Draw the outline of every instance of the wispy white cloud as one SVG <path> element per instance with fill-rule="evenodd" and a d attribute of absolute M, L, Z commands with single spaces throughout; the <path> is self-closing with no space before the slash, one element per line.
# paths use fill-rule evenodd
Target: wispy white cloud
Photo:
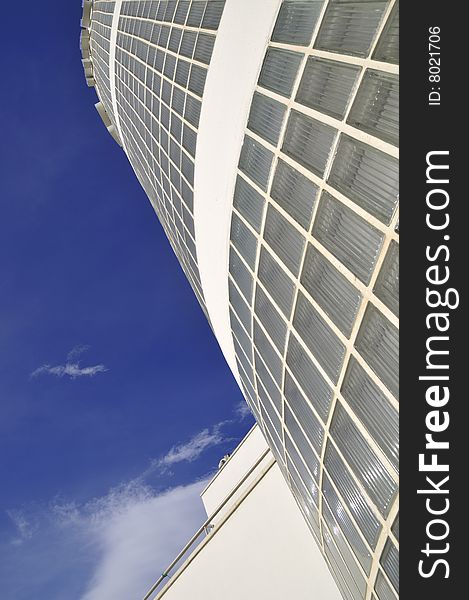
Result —
<path fill-rule="evenodd" d="M 94 532 L 95 542 L 98 548 L 98 557 L 95 570 L 85 592 L 79 600 L 127 600 L 131 598 L 141 598 L 204 520 L 204 514 L 199 495 L 207 481 L 201 481 L 184 486 L 180 486 L 159 494 L 154 493 L 145 487 L 127 486 L 114 490 L 94 507 L 88 518 Z"/>
<path fill-rule="evenodd" d="M 235 415 L 240 421 L 244 420 L 247 416 L 252 416 L 252 412 L 247 403 L 245 400 L 241 400 L 237 405 L 235 405 L 234 411 Z"/>
<path fill-rule="evenodd" d="M 16 531 L 15 537 L 10 541 L 14 545 L 19 545 L 26 541 L 31 539 L 35 531 L 36 527 L 27 516 L 25 511 L 17 509 L 6 510 L 7 515 L 14 524 Z"/>
<path fill-rule="evenodd" d="M 229 436 L 230 427 L 246 417 L 245 411 L 236 405 L 232 418 L 203 429 L 184 442 L 178 443 L 162 456 L 151 461 L 150 467 L 132 480 L 112 489 L 104 495 L 83 503 L 58 497 L 46 507 L 33 507 L 29 510 L 8 511 L 15 526 L 15 537 L 6 543 L 5 556 L 9 558 L 2 568 L 8 576 L 8 596 L 24 600 L 30 597 L 32 589 L 41 590 L 48 580 L 56 582 L 57 594 L 46 596 L 51 600 L 61 600 L 65 585 L 70 597 L 79 600 L 128 600 L 132 598 L 141 598 L 206 518 L 199 495 L 208 482 L 207 478 L 175 487 L 160 489 L 169 470 L 179 463 L 196 461 L 206 449 L 233 442 L 236 438 Z M 21 576 L 26 566 L 28 573 L 27 583 Z M 153 481 L 155 488 L 148 484 Z"/>
<path fill-rule="evenodd" d="M 202 430 L 192 437 L 189 441 L 175 445 L 161 458 L 152 461 L 152 468 L 157 468 L 163 470 L 181 462 L 192 462 L 199 458 L 202 453 L 207 449 L 211 447 L 220 445 L 231 440 L 222 434 L 222 428 L 223 422 L 214 426 L 211 430 L 207 428 Z"/>
<path fill-rule="evenodd" d="M 103 373 L 109 370 L 104 364 L 100 364 L 84 367 L 80 366 L 80 362 L 79 358 L 83 353 L 89 349 L 89 346 L 75 346 L 68 354 L 65 364 L 52 366 L 48 364 L 43 365 L 34 370 L 31 374 L 31 377 L 36 377 L 42 374 L 46 374 L 53 375 L 57 377 L 62 377 L 67 376 L 73 379 L 80 377 L 92 377 L 99 373 Z"/>

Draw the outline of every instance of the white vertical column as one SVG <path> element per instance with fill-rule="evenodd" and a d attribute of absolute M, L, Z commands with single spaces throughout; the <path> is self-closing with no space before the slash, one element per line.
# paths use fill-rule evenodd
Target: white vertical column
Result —
<path fill-rule="evenodd" d="M 116 0 L 114 10 L 111 29 L 109 60 L 109 75 L 111 99 L 114 117 L 119 136 L 122 142 L 125 151 L 124 139 L 122 133 L 117 107 L 116 92 L 115 69 L 115 61 L 117 40 L 118 26 L 122 3 L 123 0 Z"/>
<path fill-rule="evenodd" d="M 230 227 L 233 196 L 240 151 L 253 94 L 266 49 L 277 14 L 281 0 L 227 0 L 217 36 L 205 86 L 197 142 L 194 190 L 194 217 L 199 271 L 206 304 L 214 331 L 227 362 L 239 382 L 229 318 L 228 274 Z"/>

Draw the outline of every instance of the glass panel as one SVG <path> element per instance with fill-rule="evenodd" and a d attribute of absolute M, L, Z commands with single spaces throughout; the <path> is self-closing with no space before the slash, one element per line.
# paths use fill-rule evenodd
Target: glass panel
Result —
<path fill-rule="evenodd" d="M 268 332 L 270 337 L 281 354 L 283 354 L 285 346 L 287 327 L 286 323 L 277 310 L 259 286 L 256 289 L 255 312 L 259 320 Z"/>
<path fill-rule="evenodd" d="M 398 329 L 388 321 L 376 307 L 369 302 L 355 343 L 355 347 L 365 359 L 373 370 L 393 394 L 398 398 L 399 390 L 399 364 L 398 357 L 399 335 Z"/>
<path fill-rule="evenodd" d="M 284 393 L 287 400 L 288 404 L 298 421 L 302 426 L 310 442 L 320 455 L 324 434 L 324 430 L 320 422 L 314 413 L 311 407 L 288 373 L 286 373 L 285 382 L 285 388 Z"/>
<path fill-rule="evenodd" d="M 278 42 L 289 43 L 297 45 L 308 45 L 311 40 L 314 28 L 320 13 L 323 4 L 323 0 L 284 0 L 281 6 L 280 10 L 272 36 L 272 40 Z"/>
<path fill-rule="evenodd" d="M 399 592 L 399 552 L 389 538 L 387 541 L 381 557 L 380 562 L 383 567 L 386 574 L 397 592 Z"/>
<path fill-rule="evenodd" d="M 261 86 L 286 97 L 290 97 L 300 62 L 303 56 L 295 52 L 268 47 L 264 60 L 258 83 Z"/>
<path fill-rule="evenodd" d="M 348 338 L 350 335 L 362 297 L 360 292 L 311 244 L 309 243 L 301 277 L 301 282 L 314 299 Z"/>
<path fill-rule="evenodd" d="M 260 232 L 264 205 L 265 201 L 264 197 L 246 182 L 242 177 L 238 175 L 234 195 L 234 206 L 257 232 Z"/>
<path fill-rule="evenodd" d="M 345 509 L 343 505 L 331 484 L 326 474 L 324 474 L 323 483 L 323 493 L 329 507 L 334 517 L 355 553 L 366 573 L 369 574 L 371 566 L 372 558 L 371 554 L 354 524 Z"/>
<path fill-rule="evenodd" d="M 381 530 L 381 526 L 376 516 L 366 501 L 362 492 L 355 482 L 344 463 L 333 446 L 332 443 L 328 442 L 325 457 L 325 466 L 333 482 L 340 491 L 340 495 L 348 508 L 363 535 L 373 550 L 375 547 Z"/>
<path fill-rule="evenodd" d="M 385 224 L 389 224 L 391 220 L 398 202 L 399 183 L 398 160 L 368 145 L 342 134 L 328 181 L 334 187 Z"/>
<path fill-rule="evenodd" d="M 296 160 L 302 165 L 318 175 L 322 177 L 337 130 L 297 111 L 292 110 L 290 114 L 289 120 L 282 147 L 282 151 Z"/>
<path fill-rule="evenodd" d="M 349 98 L 361 67 L 310 56 L 308 59 L 296 97 L 296 101 L 306 105 L 338 119 L 342 119 L 349 102 Z"/>
<path fill-rule="evenodd" d="M 330 0 L 316 40 L 315 47 L 335 52 L 360 56 L 367 56 L 379 25 L 388 0 Z"/>
<path fill-rule="evenodd" d="M 378 387 L 370 378 L 356 359 L 352 355 L 350 359 L 342 387 L 341 392 L 347 402 L 394 467 L 397 473 L 399 464 L 399 418 L 398 413 Z"/>
<path fill-rule="evenodd" d="M 252 101 L 248 124 L 249 129 L 275 146 L 277 144 L 286 108 L 283 104 L 259 93 L 255 91 Z"/>
<path fill-rule="evenodd" d="M 299 273 L 300 263 L 302 257 L 305 240 L 297 230 L 275 209 L 271 206 L 268 207 L 264 232 L 264 237 L 266 241 L 287 267 L 296 277 Z"/>
<path fill-rule="evenodd" d="M 339 260 L 355 275 L 365 284 L 369 283 L 383 240 L 383 234 L 354 212 L 326 192 L 323 192 L 313 228 L 313 235 Z"/>
<path fill-rule="evenodd" d="M 202 28 L 214 30 L 218 29 L 219 23 L 221 19 L 225 3 L 225 1 L 214 0 L 210 0 L 207 5 L 202 23 Z"/>
<path fill-rule="evenodd" d="M 299 292 L 296 309 L 293 321 L 293 325 L 300 336 L 304 340 L 318 362 L 322 366 L 333 382 L 337 382 L 339 376 L 345 353 L 345 346 L 318 312 L 307 299 L 302 292 Z"/>
<path fill-rule="evenodd" d="M 368 68 L 361 83 L 348 118 L 347 123 L 397 146 L 399 141 L 399 81 L 397 75 L 374 70 Z"/>
<path fill-rule="evenodd" d="M 245 136 L 240 158 L 239 165 L 240 170 L 250 177 L 262 190 L 266 191 L 273 155 L 271 151 L 267 149 L 258 142 L 248 136 Z"/>
<path fill-rule="evenodd" d="M 257 250 L 257 239 L 249 229 L 235 213 L 233 213 L 231 225 L 231 241 L 252 270 L 254 270 Z"/>
<path fill-rule="evenodd" d="M 395 495 L 397 488 L 396 484 L 359 430 L 343 407 L 337 402 L 330 429 L 330 432 L 340 451 L 363 486 L 384 517 L 388 514 L 391 502 Z"/>
<path fill-rule="evenodd" d="M 271 197 L 302 226 L 309 231 L 313 209 L 318 191 L 318 187 L 288 164 L 279 159 L 276 169 L 271 191 Z"/>
<path fill-rule="evenodd" d="M 373 55 L 373 59 L 394 63 L 399 63 L 399 1 L 397 1 L 394 6 L 378 42 Z"/>
<path fill-rule="evenodd" d="M 286 360 L 288 366 L 322 420 L 326 423 L 332 399 L 333 391 L 293 334 L 290 333 L 288 349 Z M 291 397 L 291 386 L 286 391 Z"/>
<path fill-rule="evenodd" d="M 294 286 L 291 280 L 280 265 L 263 246 L 261 250 L 258 272 L 257 276 L 280 308 L 287 319 L 290 318 L 292 308 L 294 292 Z"/>
<path fill-rule="evenodd" d="M 387 307 L 391 309 L 396 316 L 399 316 L 399 244 L 393 239 L 390 244 L 384 261 L 377 279 L 373 290 L 376 295 Z"/>

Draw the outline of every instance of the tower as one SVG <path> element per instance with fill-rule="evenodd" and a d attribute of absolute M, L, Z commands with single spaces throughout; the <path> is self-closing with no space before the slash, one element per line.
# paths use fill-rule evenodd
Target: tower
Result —
<path fill-rule="evenodd" d="M 275 0 L 109 1 L 84 2 L 81 43 L 86 80 L 98 93 L 97 109 L 111 135 L 121 145 L 150 200 L 226 358 L 345 599 L 394 599 L 398 592 L 398 159 L 398 2 L 394 0 Z"/>

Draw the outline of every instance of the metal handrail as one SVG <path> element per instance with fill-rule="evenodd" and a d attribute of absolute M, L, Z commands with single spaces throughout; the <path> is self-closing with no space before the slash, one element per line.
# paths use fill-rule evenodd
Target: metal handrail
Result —
<path fill-rule="evenodd" d="M 199 537 L 206 529 L 226 504 L 245 482 L 264 459 L 270 451 L 268 448 L 260 457 L 239 482 L 235 487 L 208 518 L 186 544 L 176 557 L 164 571 L 143 598 L 143 600 L 149 600 L 151 595 L 154 593 L 159 586 L 169 575 L 169 573 L 174 567 L 194 544 Z"/>

